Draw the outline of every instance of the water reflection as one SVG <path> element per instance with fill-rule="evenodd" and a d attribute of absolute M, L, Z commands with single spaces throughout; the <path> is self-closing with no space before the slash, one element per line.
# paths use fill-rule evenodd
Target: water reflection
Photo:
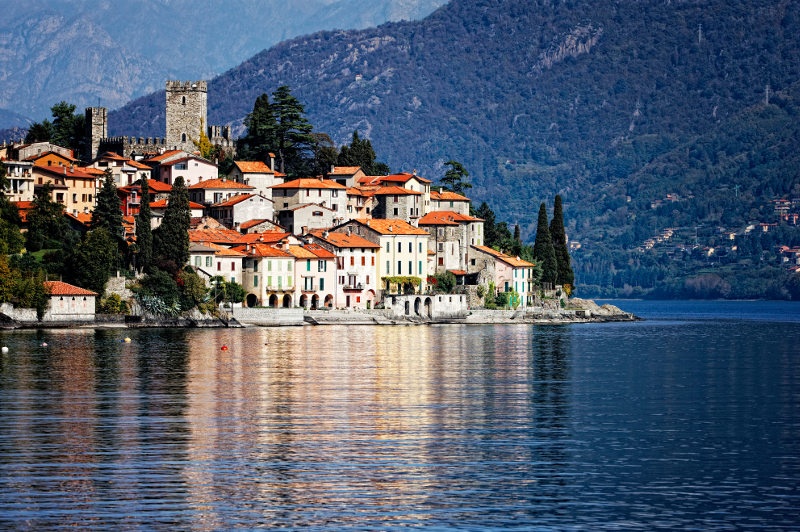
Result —
<path fill-rule="evenodd" d="M 788 336 L 767 330 L 723 329 L 724 335 L 710 336 L 707 328 L 668 329 L 651 323 L 588 328 L 515 326 L 345 327 L 256 328 L 240 330 L 40 331 L 0 335 L 12 351 L 0 364 L 0 528 L 168 528 L 210 530 L 265 527 L 386 529 L 413 526 L 448 528 L 614 527 L 643 528 L 649 523 L 720 525 L 728 516 L 704 519 L 716 500 L 769 493 L 772 513 L 782 499 L 787 509 L 796 504 L 798 417 L 796 413 L 798 380 Z M 737 349 L 758 349 L 768 346 L 770 358 L 742 355 Z M 756 400 L 739 402 L 741 389 Z M 644 342 L 659 334 L 658 346 Z"/>

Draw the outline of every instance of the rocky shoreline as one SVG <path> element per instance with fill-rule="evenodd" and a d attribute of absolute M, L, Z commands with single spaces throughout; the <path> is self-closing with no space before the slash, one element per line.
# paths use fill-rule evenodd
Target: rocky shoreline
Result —
<path fill-rule="evenodd" d="M 571 298 L 563 308 L 532 307 L 522 310 L 471 309 L 459 315 L 435 318 L 425 318 L 418 316 L 398 316 L 382 309 L 360 310 L 315 310 L 293 309 L 248 309 L 246 313 L 239 309 L 232 309 L 232 314 L 212 317 L 195 312 L 187 316 L 172 318 L 162 318 L 147 316 L 98 315 L 94 321 L 74 322 L 20 322 L 6 320 L 0 324 L 1 329 L 56 328 L 60 329 L 81 328 L 236 328 L 254 326 L 394 325 L 471 324 L 527 324 L 548 325 L 636 321 L 641 319 L 612 305 L 599 305 L 591 300 Z"/>

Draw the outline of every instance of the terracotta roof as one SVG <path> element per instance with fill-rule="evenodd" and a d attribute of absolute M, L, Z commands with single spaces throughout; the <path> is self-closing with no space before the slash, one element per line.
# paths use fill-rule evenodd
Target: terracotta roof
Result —
<path fill-rule="evenodd" d="M 70 218 L 75 220 L 84 225 L 88 226 L 91 222 L 92 218 L 92 214 L 88 213 L 80 212 L 76 214 L 66 211 L 63 213 Z"/>
<path fill-rule="evenodd" d="M 468 272 L 464 270 L 447 270 L 457 276 L 461 276 L 469 274 L 468 273 Z"/>
<path fill-rule="evenodd" d="M 253 227 L 265 222 L 271 222 L 270 220 L 266 219 L 255 219 L 253 220 L 245 221 L 240 224 L 240 229 L 248 229 L 251 227 Z"/>
<path fill-rule="evenodd" d="M 275 172 L 265 163 L 261 161 L 234 161 L 234 165 L 237 166 L 242 173 L 267 173 L 271 174 Z"/>
<path fill-rule="evenodd" d="M 277 189 L 340 189 L 345 190 L 348 188 L 339 184 L 332 180 L 325 180 L 314 178 L 300 178 L 281 184 L 275 185 L 270 188 Z"/>
<path fill-rule="evenodd" d="M 535 266 L 534 264 L 521 259 L 518 257 L 514 257 L 510 256 L 486 246 L 474 246 L 471 247 L 489 254 L 502 261 L 514 267 L 531 267 Z"/>
<path fill-rule="evenodd" d="M 219 228 L 217 229 L 197 229 L 189 231 L 189 238 L 191 242 L 210 242 L 222 244 L 238 244 L 242 242 L 242 237 L 245 236 L 238 232 L 227 228 Z"/>
<path fill-rule="evenodd" d="M 240 235 L 238 242 L 241 243 L 265 243 L 274 244 L 280 242 L 290 236 L 291 236 L 291 233 L 283 231 L 264 231 L 266 232 L 245 234 Z"/>
<path fill-rule="evenodd" d="M 224 257 L 243 257 L 247 255 L 247 254 L 234 248 L 232 248 L 213 243 L 214 242 L 201 242 L 202 245 L 212 249 L 214 252 L 215 256 Z"/>
<path fill-rule="evenodd" d="M 80 167 L 70 167 L 58 165 L 56 166 L 48 166 L 36 164 L 34 166 L 34 170 L 62 177 L 82 179 L 96 179 L 96 177 L 93 173 L 89 173 Z"/>
<path fill-rule="evenodd" d="M 361 189 L 354 187 L 348 187 L 346 191 L 347 195 L 360 196 L 364 195 L 364 193 Z"/>
<path fill-rule="evenodd" d="M 398 182 L 405 183 L 412 179 L 416 179 L 423 183 L 431 183 L 431 181 L 427 179 L 417 175 L 410 173 L 405 172 L 403 173 L 393 174 L 385 176 L 381 176 L 379 180 L 382 182 Z"/>
<path fill-rule="evenodd" d="M 420 195 L 423 193 L 416 191 L 411 190 L 400 186 L 394 185 L 382 187 L 374 191 L 374 195 Z"/>
<path fill-rule="evenodd" d="M 108 160 L 125 161 L 129 160 L 129 159 L 118 154 L 114 152 L 107 151 L 95 158 L 95 161 L 101 159 Z"/>
<path fill-rule="evenodd" d="M 230 180 L 224 180 L 217 178 L 201 181 L 188 187 L 189 190 L 221 189 L 230 189 L 251 190 L 255 190 L 255 187 L 234 181 Z"/>
<path fill-rule="evenodd" d="M 78 287 L 61 281 L 45 281 L 44 284 L 45 288 L 50 295 L 67 296 L 96 296 L 99 295 L 95 292 Z"/>
<path fill-rule="evenodd" d="M 198 155 L 189 154 L 187 156 L 174 159 L 170 159 L 161 163 L 162 166 L 170 166 L 191 160 L 199 161 L 211 166 L 217 167 L 217 165 L 210 161 Z"/>
<path fill-rule="evenodd" d="M 289 245 L 289 253 L 290 253 L 297 258 L 309 258 L 330 259 L 335 258 L 335 255 L 326 249 L 317 244 L 306 244 L 302 245 Z"/>
<path fill-rule="evenodd" d="M 151 162 L 155 162 L 159 163 L 168 159 L 184 153 L 186 153 L 181 150 L 167 150 L 163 153 L 147 159 L 147 161 Z"/>
<path fill-rule="evenodd" d="M 329 175 L 352 175 L 358 172 L 362 168 L 359 166 L 335 166 L 332 171 Z"/>
<path fill-rule="evenodd" d="M 432 211 L 418 220 L 418 225 L 458 225 L 459 222 L 467 222 L 482 221 L 481 219 L 451 211 Z"/>
<path fill-rule="evenodd" d="M 415 227 L 404 220 L 400 219 L 358 219 L 357 221 L 383 235 L 395 234 L 406 235 L 423 235 L 428 236 L 428 232 L 422 229 Z"/>
<path fill-rule="evenodd" d="M 293 256 L 287 252 L 271 245 L 262 243 L 251 244 L 238 246 L 234 249 L 244 252 L 249 255 L 255 257 L 291 258 L 293 258 Z"/>
<path fill-rule="evenodd" d="M 152 209 L 165 209 L 168 205 L 168 199 L 162 199 L 151 202 L 149 205 Z M 195 202 L 189 202 L 190 209 L 195 210 L 200 210 L 204 209 L 203 205 L 199 204 Z"/>
<path fill-rule="evenodd" d="M 431 191 L 431 200 L 446 201 L 463 201 L 470 202 L 469 198 L 451 191 Z"/>
<path fill-rule="evenodd" d="M 225 200 L 212 205 L 212 207 L 226 207 L 235 205 L 255 196 L 255 194 L 239 194 L 229 198 Z"/>
<path fill-rule="evenodd" d="M 161 192 L 171 192 L 172 186 L 166 183 L 165 183 L 151 179 L 148 179 L 147 182 L 149 191 L 156 193 Z"/>
<path fill-rule="evenodd" d="M 353 233 L 349 234 L 342 232 L 330 232 L 323 230 L 313 230 L 309 232 L 316 237 L 329 243 L 338 248 L 356 248 L 379 249 L 379 245 L 370 241 L 359 235 Z"/>

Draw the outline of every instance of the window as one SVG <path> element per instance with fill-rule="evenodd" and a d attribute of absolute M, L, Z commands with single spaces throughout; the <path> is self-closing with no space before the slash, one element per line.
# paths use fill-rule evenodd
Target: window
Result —
<path fill-rule="evenodd" d="M 218 262 L 217 265 L 217 271 L 221 271 L 221 262 Z"/>
<path fill-rule="evenodd" d="M 252 261 L 253 267 L 253 271 L 256 272 L 258 271 L 258 262 L 254 260 Z"/>
<path fill-rule="evenodd" d="M 409 253 L 413 253 L 413 244 L 414 243 L 410 242 L 408 244 L 408 251 Z"/>
<path fill-rule="evenodd" d="M 402 243 L 400 242 L 399 241 L 397 247 L 399 248 L 397 249 L 398 253 L 401 253 L 402 251 Z"/>
<path fill-rule="evenodd" d="M 370 277 L 368 274 L 366 277 L 366 284 L 368 285 L 370 282 Z"/>
<path fill-rule="evenodd" d="M 290 272 L 292 271 L 292 264 L 290 261 L 287 265 L 287 271 Z"/>
<path fill-rule="evenodd" d="M 322 291 L 325 289 L 325 280 L 324 278 L 320 278 L 319 281 L 319 290 Z"/>
<path fill-rule="evenodd" d="M 408 261 L 408 271 L 409 275 L 413 273 L 413 265 L 412 261 Z"/>
<path fill-rule="evenodd" d="M 375 266 L 375 258 L 373 255 L 371 258 L 371 266 Z"/>
<path fill-rule="evenodd" d="M 438 260 L 438 264 L 439 266 L 443 266 L 444 265 L 444 261 L 443 257 L 439 257 Z"/>
<path fill-rule="evenodd" d="M 254 287 L 258 287 L 258 277 L 259 276 L 255 275 L 253 277 L 253 285 Z"/>
<path fill-rule="evenodd" d="M 418 275 L 422 275 L 423 270 L 422 267 L 422 261 L 419 261 L 418 264 Z"/>
<path fill-rule="evenodd" d="M 306 271 L 310 271 L 311 268 L 310 259 L 307 259 L 306 262 Z"/>
<path fill-rule="evenodd" d="M 181 142 L 186 142 L 186 135 L 187 134 L 183 133 L 181 135 Z"/>
<path fill-rule="evenodd" d="M 194 263 L 195 267 L 200 267 L 201 265 L 201 257 L 199 256 L 195 256 L 194 259 Z"/>
<path fill-rule="evenodd" d="M 77 194 L 74 193 L 72 197 L 72 201 L 73 203 L 77 203 L 78 199 L 77 201 Z"/>
<path fill-rule="evenodd" d="M 395 217 L 399 216 L 399 212 L 398 208 L 394 208 L 393 210 L 393 214 Z"/>
<path fill-rule="evenodd" d="M 394 203 L 398 203 L 398 195 L 394 195 L 393 199 Z"/>
<path fill-rule="evenodd" d="M 267 286 L 272 286 L 272 277 L 273 276 L 269 275 L 267 277 Z"/>
<path fill-rule="evenodd" d="M 236 264 L 235 262 L 231 262 L 231 272 L 236 271 Z"/>
<path fill-rule="evenodd" d="M 386 252 L 389 253 L 390 251 L 390 242 L 387 241 L 386 244 Z"/>
<path fill-rule="evenodd" d="M 366 257 L 362 255 L 361 258 L 361 265 L 364 266 L 366 265 Z"/>
<path fill-rule="evenodd" d="M 207 267 L 211 267 L 212 265 L 212 258 L 211 256 L 207 256 L 205 259 L 205 266 Z"/>
<path fill-rule="evenodd" d="M 318 272 L 325 272 L 327 271 L 326 262 L 325 260 L 318 260 Z"/>
<path fill-rule="evenodd" d="M 401 275 L 402 273 L 402 263 L 403 262 L 399 261 L 397 263 L 397 275 Z"/>
<path fill-rule="evenodd" d="M 267 262 L 267 271 L 272 271 L 272 262 L 273 261 L 269 260 Z"/>
<path fill-rule="evenodd" d="M 423 249 L 423 244 L 420 240 L 418 247 L 418 252 L 421 253 L 422 253 Z"/>
<path fill-rule="evenodd" d="M 351 255 L 350 258 L 350 266 L 354 266 L 355 264 L 355 257 Z"/>
<path fill-rule="evenodd" d="M 444 243 L 440 242 L 437 245 L 437 251 L 439 252 L 443 252 L 444 250 Z"/>
<path fill-rule="evenodd" d="M 390 273 L 390 261 L 387 260 L 386 262 L 386 266 L 385 273 L 388 274 Z"/>

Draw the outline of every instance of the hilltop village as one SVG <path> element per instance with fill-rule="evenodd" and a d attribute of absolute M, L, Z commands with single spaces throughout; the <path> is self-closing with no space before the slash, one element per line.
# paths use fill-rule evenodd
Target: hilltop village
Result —
<path fill-rule="evenodd" d="M 429 299 L 421 311 L 418 302 L 405 302 L 400 314 L 431 317 L 435 314 L 464 315 L 470 308 L 494 307 L 497 294 L 503 294 L 502 307 L 519 312 L 542 305 L 543 298 L 557 302 L 552 308 L 561 308 L 562 286 L 540 286 L 540 271 L 534 263 L 484 245 L 484 220 L 472 214 L 468 196 L 433 186 L 431 180 L 412 172 L 367 175 L 360 166 L 331 166 L 324 175 L 289 178 L 277 168 L 273 152 L 264 160 L 234 160 L 230 171 L 221 174 L 219 165 L 199 155 L 196 139 L 205 135 L 213 145 L 233 148 L 229 127 L 213 126 L 201 130 L 206 121 L 206 82 L 167 82 L 167 86 L 165 138 L 107 137 L 107 114 L 104 108 L 86 108 L 86 125 L 89 142 L 83 164 L 72 151 L 49 142 L 6 145 L 1 154 L 6 170 L 5 196 L 19 211 L 23 227 L 35 205 L 35 192 L 45 186 L 73 226 L 89 230 L 102 188 L 110 175 L 119 201 L 123 237 L 128 246 L 135 246 L 144 202 L 152 231 L 156 231 L 168 215 L 173 184 L 187 187 L 190 212 L 188 266 L 213 290 L 223 286 L 240 288 L 232 306 L 240 308 L 366 310 L 390 306 L 386 296 L 398 297 L 447 291 L 460 294 L 457 304 L 444 304 L 433 310 Z M 105 286 L 103 292 L 49 280 L 50 314 L 65 295 L 85 301 L 108 296 L 115 289 Z M 93 313 L 88 302 L 81 309 L 66 307 L 62 312 L 64 319 L 83 319 Z M 115 290 L 124 298 L 131 298 L 131 292 L 123 288 Z"/>

